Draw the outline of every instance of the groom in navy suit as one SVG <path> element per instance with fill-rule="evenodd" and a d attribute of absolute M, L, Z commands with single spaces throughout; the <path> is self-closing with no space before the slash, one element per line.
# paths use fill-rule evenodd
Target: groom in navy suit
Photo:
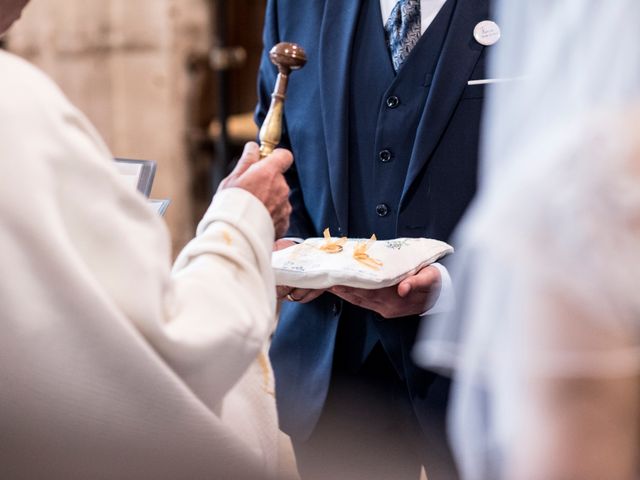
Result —
<path fill-rule="evenodd" d="M 291 76 L 286 104 L 282 145 L 294 152 L 295 164 L 288 174 L 293 210 L 288 238 L 319 237 L 328 226 L 333 235 L 366 238 L 375 233 L 378 238 L 425 237 L 447 241 L 474 194 L 476 186 L 478 140 L 484 92 L 482 85 L 468 85 L 469 80 L 483 79 L 487 49 L 474 39 L 474 27 L 490 17 L 487 0 L 269 0 L 264 34 L 265 50 L 260 71 L 257 123 L 263 122 L 277 73 L 266 52 L 279 41 L 297 42 L 307 50 L 307 66 Z M 410 355 L 422 314 L 433 314 L 451 294 L 446 267 L 438 265 L 426 268 L 398 286 L 373 292 L 337 287 L 325 292 L 281 288 L 280 295 L 286 296 L 270 353 L 276 377 L 277 399 L 282 429 L 292 436 L 302 478 L 418 478 L 421 464 L 433 480 L 457 478 L 447 446 L 444 421 L 448 389 L 447 380 L 415 367 Z M 280 240 L 275 248 L 284 247 L 296 240 Z"/>

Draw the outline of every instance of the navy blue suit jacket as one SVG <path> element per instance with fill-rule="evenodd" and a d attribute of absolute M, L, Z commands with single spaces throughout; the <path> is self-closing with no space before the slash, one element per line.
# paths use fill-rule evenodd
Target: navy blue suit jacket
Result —
<path fill-rule="evenodd" d="M 308 63 L 302 70 L 292 73 L 286 102 L 282 146 L 292 150 L 296 163 L 288 173 L 293 211 L 288 236 L 306 238 L 320 235 L 327 226 L 336 235 L 348 235 L 348 88 L 350 54 L 361 0 L 269 0 L 264 35 L 265 53 L 261 62 L 259 85 L 259 103 L 256 114 L 258 125 L 264 120 L 277 73 L 266 52 L 279 41 L 297 42 L 307 50 Z M 484 78 L 485 49 L 473 39 L 474 26 L 489 17 L 488 0 L 458 0 L 417 132 L 417 138 L 402 191 L 396 231 L 398 237 L 424 237 L 448 240 L 475 192 L 476 184 L 478 137 L 484 86 L 468 85 L 468 80 Z M 282 428 L 298 440 L 308 437 L 318 419 L 328 391 L 338 321 L 342 302 L 333 295 L 327 294 L 306 305 L 287 302 L 283 305 L 271 352 L 276 378 L 277 397 Z M 425 377 L 417 376 L 410 355 L 416 329 L 405 329 L 401 320 L 385 322 L 385 335 L 397 336 L 400 356 L 405 365 L 405 376 L 413 400 L 418 403 L 427 396 Z"/>

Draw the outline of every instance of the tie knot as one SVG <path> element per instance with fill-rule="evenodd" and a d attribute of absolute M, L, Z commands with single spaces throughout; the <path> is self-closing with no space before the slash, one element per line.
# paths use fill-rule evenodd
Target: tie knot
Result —
<path fill-rule="evenodd" d="M 399 0 L 393 9 L 385 25 L 385 35 L 395 71 L 397 72 L 404 62 L 413 48 L 417 43 L 421 35 L 421 23 L 420 0 Z"/>

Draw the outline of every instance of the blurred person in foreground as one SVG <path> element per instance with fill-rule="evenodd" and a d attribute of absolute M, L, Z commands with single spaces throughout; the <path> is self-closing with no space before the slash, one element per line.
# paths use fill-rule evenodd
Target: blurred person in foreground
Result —
<path fill-rule="evenodd" d="M 264 349 L 274 323 L 276 299 L 270 260 L 273 241 L 287 229 L 289 216 L 288 189 L 282 173 L 293 163 L 290 154 L 280 150 L 260 163 L 257 144 L 248 144 L 236 169 L 225 179 L 197 230 L 197 237 L 182 251 L 171 269 L 169 236 L 161 219 L 116 173 L 110 153 L 87 120 L 43 73 L 15 56 L 0 51 L 0 213 L 2 220 L 0 247 L 3 272 L 0 289 L 0 479 L 36 479 L 108 478 L 141 479 L 284 478 L 278 470 L 278 429 L 271 371 Z M 18 17 L 26 1 L 0 0 L 0 24 L 4 30 Z"/>
<path fill-rule="evenodd" d="M 640 3 L 636 0 L 605 2 L 598 0 L 501 0 L 498 10 L 505 37 L 512 39 L 497 49 L 492 76 L 518 69 L 526 78 L 499 87 L 491 94 L 482 184 L 477 202 L 459 233 L 458 266 L 462 303 L 455 317 L 450 317 L 425 332 L 415 354 L 426 364 L 454 367 L 456 382 L 450 432 L 465 479 L 510 480 L 628 480 L 640 478 L 640 213 Z"/>

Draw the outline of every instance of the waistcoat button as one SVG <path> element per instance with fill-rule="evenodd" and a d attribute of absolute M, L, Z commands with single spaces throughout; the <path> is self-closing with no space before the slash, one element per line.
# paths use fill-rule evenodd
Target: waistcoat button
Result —
<path fill-rule="evenodd" d="M 380 204 L 376 206 L 376 212 L 379 217 L 384 217 L 388 215 L 389 213 L 389 209 L 388 205 L 384 204 Z"/>
<path fill-rule="evenodd" d="M 381 162 L 386 163 L 390 161 L 392 157 L 392 153 L 387 149 L 385 149 L 379 152 L 379 158 Z"/>
<path fill-rule="evenodd" d="M 386 100 L 386 104 L 389 108 L 393 109 L 397 107 L 400 103 L 400 99 L 396 96 L 395 95 L 388 97 Z"/>

